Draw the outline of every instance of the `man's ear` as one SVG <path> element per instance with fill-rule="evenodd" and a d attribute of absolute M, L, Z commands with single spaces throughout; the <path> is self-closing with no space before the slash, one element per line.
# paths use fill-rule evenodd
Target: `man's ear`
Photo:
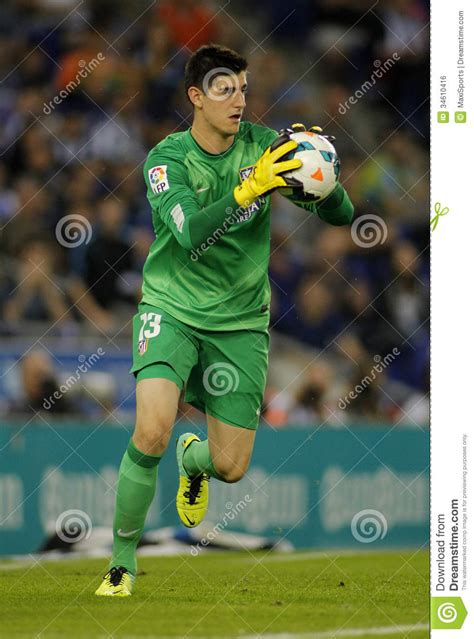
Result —
<path fill-rule="evenodd" d="M 203 104 L 203 94 L 202 92 L 199 88 L 192 86 L 187 90 L 188 97 L 191 102 L 194 106 L 198 108 L 202 108 Z"/>

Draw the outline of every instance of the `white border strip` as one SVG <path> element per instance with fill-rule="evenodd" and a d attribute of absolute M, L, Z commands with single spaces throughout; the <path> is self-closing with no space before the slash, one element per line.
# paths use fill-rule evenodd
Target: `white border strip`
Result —
<path fill-rule="evenodd" d="M 473 533 L 474 475 L 473 458 L 474 442 L 471 413 L 472 385 L 472 364 L 474 357 L 474 341 L 472 337 L 472 290 L 474 219 L 471 193 L 474 180 L 470 158 L 474 142 L 474 63 L 473 59 L 474 7 L 472 0 L 431 0 L 431 218 L 439 221 L 431 234 L 432 279 L 431 298 L 432 331 L 431 340 L 431 596 L 438 598 L 433 606 L 432 617 L 438 627 L 432 630 L 431 636 L 448 639 L 474 636 L 474 548 L 472 544 Z M 467 435 L 467 461 L 469 465 L 466 480 L 467 496 L 464 495 L 463 454 L 463 435 Z M 461 597 L 468 612 L 461 630 L 448 624 L 455 622 L 461 609 Z M 463 554 L 464 516 L 467 515 L 467 555 Z M 452 617 L 440 615 L 441 606 L 456 607 Z M 466 122 L 456 121 L 455 113 L 459 111 L 467 112 Z M 458 549 L 453 536 L 453 525 L 458 526 Z M 464 103 L 459 101 L 462 77 L 464 84 Z M 453 578 L 457 562 L 459 579 L 456 585 Z M 444 113 L 444 122 L 438 122 L 438 113 Z M 459 506 L 459 516 L 455 514 L 456 499 Z"/>

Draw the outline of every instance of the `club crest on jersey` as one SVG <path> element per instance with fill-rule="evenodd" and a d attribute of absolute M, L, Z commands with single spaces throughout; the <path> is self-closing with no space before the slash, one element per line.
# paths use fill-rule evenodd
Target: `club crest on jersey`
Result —
<path fill-rule="evenodd" d="M 151 188 L 153 193 L 158 194 L 169 189 L 169 186 L 167 174 L 167 165 L 160 165 L 149 169 L 148 174 L 149 179 Z"/>
<path fill-rule="evenodd" d="M 253 165 L 251 166 L 239 169 L 239 174 L 241 182 L 249 177 L 250 174 L 253 168 Z"/>
<path fill-rule="evenodd" d="M 138 349 L 140 356 L 142 356 L 146 353 L 148 345 L 148 339 L 146 339 L 138 342 Z"/>

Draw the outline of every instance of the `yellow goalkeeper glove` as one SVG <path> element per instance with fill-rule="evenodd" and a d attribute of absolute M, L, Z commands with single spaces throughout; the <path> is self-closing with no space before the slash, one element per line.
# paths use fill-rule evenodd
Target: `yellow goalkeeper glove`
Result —
<path fill-rule="evenodd" d="M 305 125 L 301 123 L 294 123 L 290 127 L 280 130 L 279 134 L 281 135 L 286 133 L 288 134 L 306 131 L 320 135 L 326 139 L 331 142 L 337 138 L 331 135 L 327 135 L 323 134 L 323 130 L 320 126 L 316 125 L 312 126 L 307 130 Z"/>
<path fill-rule="evenodd" d="M 235 199 L 240 206 L 248 206 L 254 202 L 260 196 L 266 195 L 277 188 L 290 186 L 289 185 L 282 173 L 294 170 L 300 168 L 302 165 L 301 161 L 297 159 L 283 161 L 284 156 L 297 148 L 297 143 L 289 138 L 288 134 L 284 133 L 277 138 L 264 152 L 262 156 L 258 159 L 249 176 L 239 185 L 235 187 L 234 192 Z"/>

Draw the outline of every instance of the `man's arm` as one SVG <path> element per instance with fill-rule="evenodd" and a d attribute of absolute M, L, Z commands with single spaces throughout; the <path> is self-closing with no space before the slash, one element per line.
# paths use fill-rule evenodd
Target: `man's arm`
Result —
<path fill-rule="evenodd" d="M 352 221 L 354 213 L 354 207 L 344 187 L 338 182 L 333 191 L 324 199 L 317 202 L 306 202 L 299 200 L 297 193 L 286 193 L 289 189 L 282 190 L 282 194 L 294 204 L 314 214 L 316 214 L 324 221 L 332 225 L 337 226 L 347 225 Z"/>
<path fill-rule="evenodd" d="M 225 220 L 238 206 L 232 191 L 226 196 L 204 208 L 200 204 L 190 185 L 186 168 L 177 160 L 161 154 L 152 153 L 148 157 L 144 166 L 144 176 L 147 187 L 147 196 L 153 211 L 157 214 L 170 230 L 180 245 L 187 250 L 195 249 L 210 236 L 218 228 L 223 225 Z"/>
<path fill-rule="evenodd" d="M 277 160 L 298 146 L 294 141 L 285 141 L 274 146 L 268 147 L 256 163 L 250 175 L 227 195 L 203 209 L 191 187 L 186 168 L 177 160 L 158 152 L 152 152 L 147 158 L 144 168 L 144 176 L 147 187 L 147 196 L 152 207 L 170 230 L 181 246 L 188 250 L 198 247 L 218 229 L 222 228 L 224 232 L 232 225 L 233 215 L 239 207 L 247 207 L 259 197 L 287 184 L 280 173 L 298 168 L 302 163 L 297 159 L 281 162 Z"/>

